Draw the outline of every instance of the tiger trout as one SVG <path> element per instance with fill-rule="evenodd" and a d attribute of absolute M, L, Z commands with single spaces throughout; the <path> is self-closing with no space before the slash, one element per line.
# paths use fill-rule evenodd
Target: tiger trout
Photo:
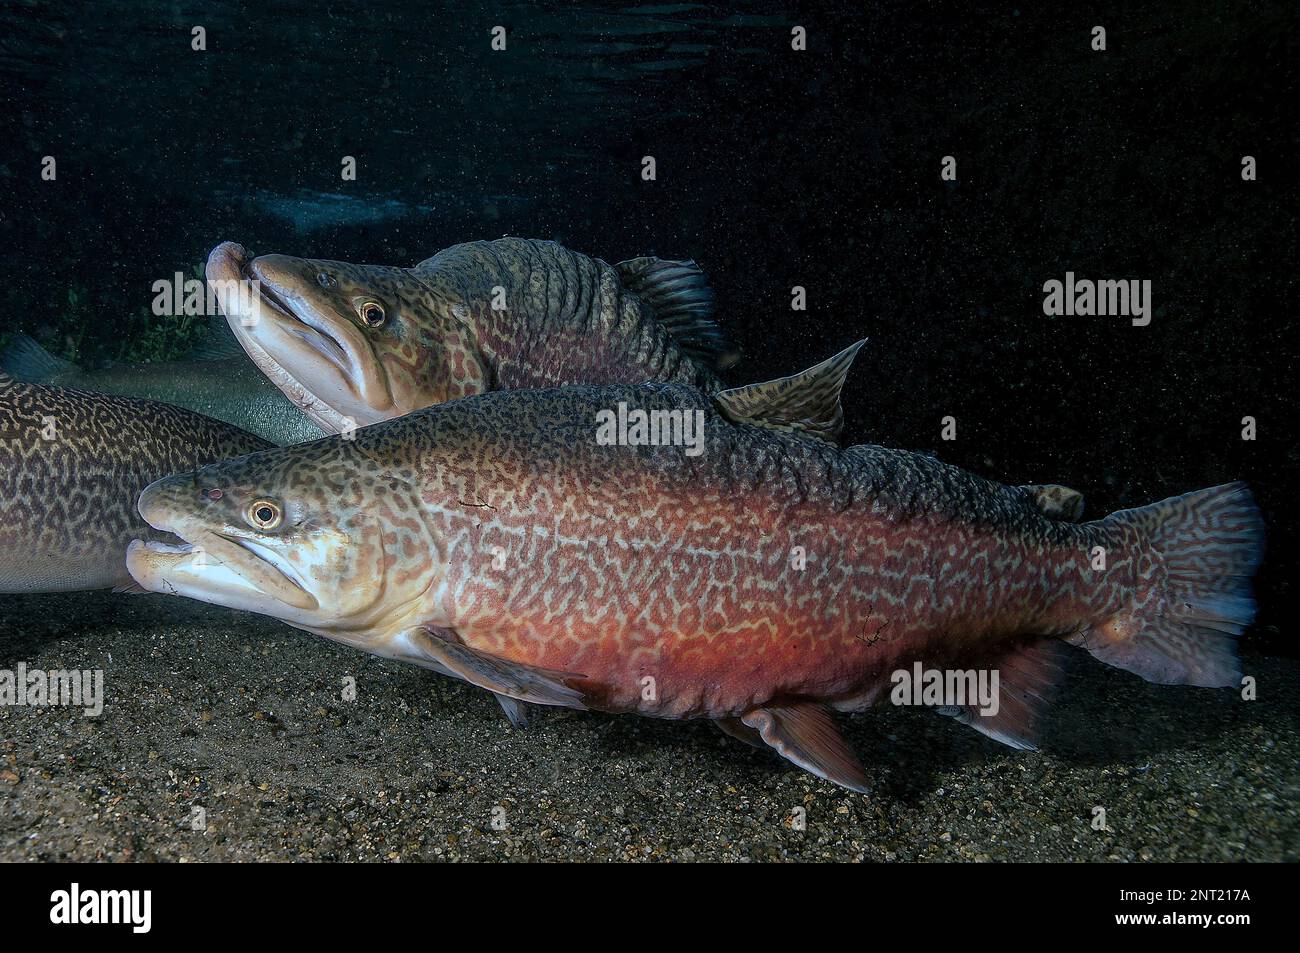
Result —
<path fill-rule="evenodd" d="M 694 262 L 641 258 L 610 265 L 548 241 L 507 238 L 454 245 L 412 268 L 363 265 L 274 254 L 254 257 L 239 244 L 224 242 L 210 253 L 205 274 L 233 331 L 257 366 L 321 427 L 333 434 L 379 422 L 437 403 L 498 389 L 657 381 L 686 383 L 711 392 L 722 387 L 714 373 L 735 361 L 737 355 L 711 316 L 714 297 Z M 256 294 L 242 293 L 255 282 Z"/>
<path fill-rule="evenodd" d="M 152 532 L 135 509 L 140 490 L 161 476 L 270 447 L 268 442 L 225 423 L 163 403 L 20 382 L 0 373 L 0 593 L 32 593 L 135 586 L 124 563 L 127 545 L 143 533 L 159 543 L 181 543 L 175 536 Z"/>
<path fill-rule="evenodd" d="M 221 322 L 221 332 L 184 360 L 165 362 L 112 365 L 103 369 L 88 370 L 50 354 L 28 335 L 19 333 L 0 356 L 0 370 L 26 382 L 162 401 L 223 421 L 281 445 L 316 439 L 325 435 L 260 372 Z"/>
<path fill-rule="evenodd" d="M 801 375 L 708 395 L 689 385 L 654 383 L 493 392 L 440 405 L 341 437 L 255 454 L 158 481 L 142 493 L 138 509 L 153 528 L 182 537 L 190 550 L 133 542 L 127 564 L 142 587 L 271 615 L 308 632 L 455 676 L 512 701 L 677 719 L 702 718 L 847 789 L 866 791 L 870 777 L 837 729 L 834 712 L 856 712 L 894 697 L 901 672 L 997 672 L 995 705 L 950 695 L 934 699 L 940 711 L 1014 747 L 1029 748 L 1069 645 L 1158 683 L 1229 687 L 1240 679 L 1233 640 L 1254 617 L 1250 581 L 1262 556 L 1262 521 L 1245 485 L 1232 483 L 1078 523 L 1078 494 L 1062 487 L 1004 486 L 923 455 L 873 446 L 838 447 L 839 391 L 856 346 Z"/>

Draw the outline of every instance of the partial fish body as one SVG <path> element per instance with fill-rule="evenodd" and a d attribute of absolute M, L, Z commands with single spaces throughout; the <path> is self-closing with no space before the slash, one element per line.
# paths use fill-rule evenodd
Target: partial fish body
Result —
<path fill-rule="evenodd" d="M 711 318 L 713 297 L 695 263 L 639 258 L 612 266 L 551 242 L 510 239 L 454 245 L 411 269 L 269 255 L 254 258 L 241 246 L 227 241 L 212 251 L 207 264 L 207 278 L 240 342 L 271 381 L 327 431 L 340 432 L 386 420 L 433 404 L 498 389 L 656 381 L 685 383 L 710 391 L 720 389 L 714 370 L 729 365 L 737 356 Z M 257 281 L 258 295 L 240 294 L 250 281 Z"/>
<path fill-rule="evenodd" d="M 228 423 L 282 446 L 323 437 L 324 433 L 275 387 L 250 360 L 222 323 L 220 335 L 191 358 L 179 361 L 142 364 L 121 364 L 90 371 L 51 355 L 29 336 L 19 333 L 0 356 L 0 368 L 15 378 L 28 382 L 166 402 Z"/>
<path fill-rule="evenodd" d="M 0 372 L 0 593 L 22 593 L 80 590 L 134 585 L 124 563 L 127 544 L 144 534 L 155 541 L 180 543 L 174 536 L 151 531 L 135 509 L 140 489 L 162 476 L 266 448 L 270 443 L 227 424 L 166 404 L 71 389 L 16 382 Z"/>
<path fill-rule="evenodd" d="M 726 732 L 771 748 L 821 777 L 861 791 L 868 777 L 834 726 L 832 711 L 859 711 L 888 697 L 894 672 L 913 669 L 996 669 L 1002 696 L 996 715 L 957 705 L 943 711 L 1010 745 L 1030 748 L 1068 643 L 1155 682 L 1227 687 L 1240 678 L 1233 641 L 1254 615 L 1249 582 L 1261 557 L 1262 523 L 1245 485 L 1229 484 L 1078 524 L 1079 496 L 1061 487 L 1006 487 L 922 455 L 872 446 L 836 447 L 840 386 L 855 348 L 799 376 L 710 395 L 677 383 L 496 392 L 444 404 L 340 438 L 257 454 L 158 482 L 141 495 L 140 511 L 152 525 L 203 546 L 210 565 L 139 542 L 130 549 L 129 568 L 143 587 L 261 612 L 358 648 L 447 672 L 517 702 L 716 721 Z M 703 453 L 677 445 L 609 445 L 596 439 L 599 422 L 620 405 L 652 415 L 698 414 L 704 425 Z"/>

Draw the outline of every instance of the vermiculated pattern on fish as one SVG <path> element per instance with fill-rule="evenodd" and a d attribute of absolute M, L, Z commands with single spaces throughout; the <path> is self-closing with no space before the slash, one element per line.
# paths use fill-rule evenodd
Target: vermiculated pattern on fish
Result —
<path fill-rule="evenodd" d="M 134 585 L 125 567 L 125 549 L 134 537 L 179 542 L 174 536 L 152 532 L 135 509 L 139 491 L 160 477 L 265 448 L 271 444 L 232 426 L 168 404 L 73 389 L 17 382 L 0 372 L 0 592 L 48 592 Z"/>
<path fill-rule="evenodd" d="M 1062 488 L 1004 486 L 919 454 L 868 446 L 839 449 L 832 441 L 846 359 L 843 355 L 795 378 L 707 395 L 679 383 L 496 392 L 444 404 L 340 438 L 259 454 L 200 470 L 199 484 L 222 490 L 218 501 L 194 493 L 190 477 L 162 480 L 142 494 L 140 509 L 153 525 L 195 541 L 235 539 L 219 576 L 206 575 L 184 555 L 132 546 L 131 569 L 143 586 L 268 613 L 338 641 L 450 673 L 513 700 L 673 718 L 711 718 L 732 734 L 769 745 L 801 766 L 854 789 L 864 789 L 867 776 L 834 727 L 830 711 L 860 711 L 887 696 L 892 674 L 920 663 L 935 669 L 995 668 L 1001 675 L 1002 707 L 989 717 L 964 704 L 945 710 L 995 739 L 1031 747 L 1067 642 L 1153 681 L 1225 687 L 1240 679 L 1232 641 L 1254 615 L 1248 583 L 1262 555 L 1262 523 L 1244 484 L 1227 484 L 1082 524 L 1068 521 L 1078 496 Z M 680 445 L 606 445 L 595 440 L 596 420 L 620 404 L 650 414 L 698 414 L 704 426 L 702 452 Z"/>
<path fill-rule="evenodd" d="M 238 244 L 224 242 L 210 254 L 206 273 L 233 330 L 257 365 L 303 411 L 332 433 L 375 423 L 437 403 L 498 389 L 646 381 L 682 382 L 712 392 L 721 386 L 713 371 L 734 362 L 735 352 L 712 319 L 713 296 L 694 262 L 640 258 L 612 265 L 546 241 L 509 238 L 454 245 L 411 269 L 269 255 L 253 258 Z M 259 289 L 256 296 L 239 293 L 253 280 Z"/>

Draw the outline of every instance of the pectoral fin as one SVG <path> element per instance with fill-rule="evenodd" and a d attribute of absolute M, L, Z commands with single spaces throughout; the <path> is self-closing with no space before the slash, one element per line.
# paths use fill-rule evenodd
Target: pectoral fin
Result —
<path fill-rule="evenodd" d="M 410 641 L 431 661 L 444 667 L 454 675 L 496 694 L 516 701 L 573 708 L 585 708 L 582 693 L 568 683 L 583 680 L 583 675 L 534 667 L 492 655 L 440 636 L 441 630 L 418 629 L 410 634 Z M 508 707 L 507 716 L 514 720 Z"/>
<path fill-rule="evenodd" d="M 740 718 L 743 724 L 753 728 L 765 743 L 787 759 L 819 777 L 858 792 L 869 793 L 868 780 L 860 761 L 839 732 L 828 709 L 820 704 L 795 702 L 784 704 L 772 704 L 749 711 Z"/>
<path fill-rule="evenodd" d="M 722 733 L 756 748 L 766 749 L 767 745 L 756 730 L 743 723 L 740 719 L 732 717 L 714 719 L 713 723 Z"/>

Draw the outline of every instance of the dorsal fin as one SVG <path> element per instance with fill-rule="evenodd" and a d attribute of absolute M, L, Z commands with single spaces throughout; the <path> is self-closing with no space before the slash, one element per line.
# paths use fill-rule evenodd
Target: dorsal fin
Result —
<path fill-rule="evenodd" d="M 642 257 L 620 262 L 614 266 L 625 289 L 634 294 L 651 310 L 657 320 L 688 355 L 709 367 L 721 370 L 734 365 L 739 359 L 739 352 L 723 330 L 713 321 L 714 296 L 701 269 L 695 262 L 665 260 L 653 257 Z"/>
<path fill-rule="evenodd" d="M 820 438 L 833 444 L 837 442 L 843 423 L 840 395 L 848 371 L 859 349 L 867 342 L 863 339 L 823 362 L 798 374 L 766 382 L 725 390 L 714 396 L 720 411 L 730 420 L 737 423 L 747 423 L 782 431 L 800 433 Z"/>
<path fill-rule="evenodd" d="M 1064 486 L 1053 485 L 1027 485 L 1022 487 L 1030 496 L 1033 503 L 1046 517 L 1062 521 L 1077 522 L 1082 518 L 1084 510 L 1084 497 L 1080 492 Z"/>

